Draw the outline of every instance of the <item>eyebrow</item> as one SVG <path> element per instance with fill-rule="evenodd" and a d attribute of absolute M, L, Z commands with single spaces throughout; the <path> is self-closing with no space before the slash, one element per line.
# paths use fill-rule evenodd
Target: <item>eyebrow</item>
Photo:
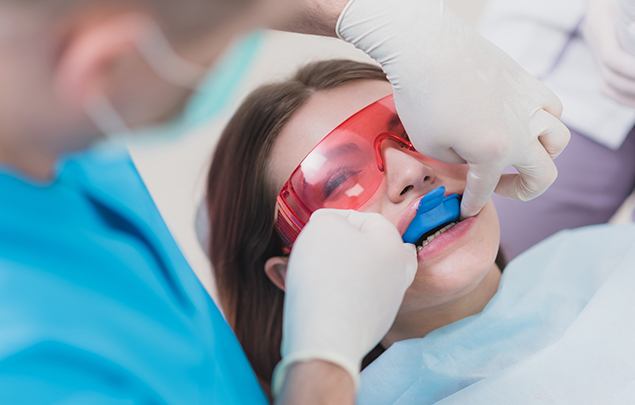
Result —
<path fill-rule="evenodd" d="M 338 146 L 329 150 L 325 152 L 325 156 L 330 159 L 339 157 L 345 155 L 361 151 L 358 145 L 354 143 L 347 143 Z"/>

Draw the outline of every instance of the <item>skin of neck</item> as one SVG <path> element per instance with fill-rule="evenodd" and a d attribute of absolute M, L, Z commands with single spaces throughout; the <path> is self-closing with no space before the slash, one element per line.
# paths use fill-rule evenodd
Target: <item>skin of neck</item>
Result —
<path fill-rule="evenodd" d="M 418 311 L 409 312 L 398 317 L 388 334 L 381 343 L 384 348 L 388 348 L 395 342 L 412 338 L 420 338 L 437 329 L 480 312 L 494 296 L 498 288 L 501 276 L 500 270 L 494 263 L 491 268 L 481 282 L 470 292 L 454 300 L 435 307 L 424 308 Z"/>

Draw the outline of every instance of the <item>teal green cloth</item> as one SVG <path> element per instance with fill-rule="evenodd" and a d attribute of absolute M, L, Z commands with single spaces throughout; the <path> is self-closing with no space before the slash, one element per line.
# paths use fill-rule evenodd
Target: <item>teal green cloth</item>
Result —
<path fill-rule="evenodd" d="M 260 48 L 263 36 L 259 33 L 255 33 L 244 39 L 232 49 L 202 84 L 190 102 L 184 114 L 184 125 L 189 128 L 204 124 L 217 114 L 222 108 L 226 106 L 235 93 L 242 79 L 249 69 L 254 57 Z"/>
<path fill-rule="evenodd" d="M 255 56 L 260 48 L 263 36 L 259 33 L 254 33 L 247 37 L 231 48 L 217 66 L 213 68 L 194 93 L 180 116 L 173 120 L 155 127 L 150 127 L 132 131 L 132 133 L 117 134 L 100 147 L 107 148 L 112 145 L 112 138 L 126 142 L 131 141 L 134 145 L 152 144 L 181 137 L 214 119 L 222 109 L 230 103 L 241 83 L 242 79 L 248 71 Z"/>

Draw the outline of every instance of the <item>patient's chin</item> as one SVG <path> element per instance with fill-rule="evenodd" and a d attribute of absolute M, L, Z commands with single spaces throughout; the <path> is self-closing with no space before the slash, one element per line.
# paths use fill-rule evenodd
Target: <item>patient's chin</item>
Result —
<path fill-rule="evenodd" d="M 421 307 L 432 307 L 442 305 L 468 294 L 476 288 L 483 280 L 487 274 L 494 267 L 494 259 L 488 263 L 473 264 L 468 267 L 459 264 L 444 266 L 437 266 L 434 268 L 418 274 L 414 282 L 409 289 L 404 304 L 407 304 L 410 299 L 414 305 Z"/>
<path fill-rule="evenodd" d="M 495 209 L 491 203 L 481 212 L 479 220 L 470 234 L 463 242 L 454 247 L 450 253 L 426 261 L 425 257 L 421 257 L 417 274 L 414 282 L 406 294 L 421 304 L 433 306 L 442 304 L 468 293 L 478 286 L 488 273 L 494 266 L 499 247 L 500 233 L 498 220 Z"/>

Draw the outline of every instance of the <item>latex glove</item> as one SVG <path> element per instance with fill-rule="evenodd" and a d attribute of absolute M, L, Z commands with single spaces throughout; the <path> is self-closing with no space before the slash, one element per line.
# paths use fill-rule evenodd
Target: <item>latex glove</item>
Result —
<path fill-rule="evenodd" d="M 490 198 L 495 189 L 500 194 L 522 200 L 532 199 L 544 192 L 556 179 L 558 173 L 552 159 L 560 154 L 570 139 L 570 133 L 559 119 L 562 107 L 558 98 L 540 82 L 525 71 L 506 54 L 481 36 L 452 13 L 442 0 L 401 0 L 397 2 L 382 0 L 351 0 L 343 12 L 337 26 L 338 35 L 368 54 L 381 64 L 393 86 L 395 99 L 399 114 L 414 145 L 421 152 L 447 162 L 465 162 L 469 164 L 467 185 L 462 202 L 462 214 L 467 217 L 477 214 Z M 504 169 L 513 165 L 520 174 L 500 176 Z"/>
<path fill-rule="evenodd" d="M 328 361 L 339 365 L 349 372 L 357 383 L 361 362 L 364 356 L 373 349 L 386 334 L 394 321 L 406 290 L 412 282 L 417 269 L 416 251 L 414 245 L 404 244 L 397 229 L 381 215 L 350 211 L 320 210 L 315 213 L 296 241 L 290 257 L 286 279 L 282 350 L 282 361 L 276 368 L 273 384 L 274 393 L 279 393 L 289 365 L 295 362 L 316 359 Z"/>
<path fill-rule="evenodd" d="M 626 15 L 626 6 L 620 8 L 615 0 L 590 0 L 587 12 L 587 17 L 584 29 L 586 39 L 596 57 L 599 64 L 605 93 L 620 103 L 635 108 L 635 16 Z M 632 53 L 627 50 L 627 46 L 633 47 Z M 629 26 L 633 27 L 633 32 L 629 34 Z M 635 2 L 632 2 L 631 8 L 635 9 Z"/>

